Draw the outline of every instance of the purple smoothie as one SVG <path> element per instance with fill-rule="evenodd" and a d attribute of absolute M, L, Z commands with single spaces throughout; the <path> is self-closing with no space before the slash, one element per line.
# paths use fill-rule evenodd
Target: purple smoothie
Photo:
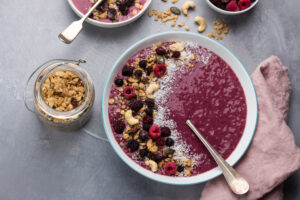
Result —
<path fill-rule="evenodd" d="M 224 159 L 228 158 L 234 150 L 239 142 L 245 128 L 247 108 L 244 92 L 236 75 L 224 60 L 214 53 L 198 45 L 188 43 L 184 43 L 185 47 L 185 51 L 180 53 L 183 60 L 175 60 L 169 57 L 166 75 L 159 79 L 160 89 L 154 94 L 157 114 L 154 118 L 154 123 L 162 127 L 166 126 L 170 128 L 172 132 L 171 136 L 175 142 L 174 149 L 178 158 L 180 157 L 180 152 L 184 152 L 184 155 L 193 160 L 192 171 L 191 175 L 197 175 L 216 167 L 216 163 L 206 149 L 193 132 L 189 129 L 185 123 L 187 119 L 191 120 L 203 135 L 217 151 L 221 154 Z M 155 54 L 151 46 L 142 50 L 133 56 L 128 61 L 128 65 L 134 66 L 136 58 L 143 59 Z M 109 118 L 111 123 L 122 115 L 115 110 L 119 109 L 119 105 L 109 105 Z M 143 160 L 139 158 L 124 145 L 122 148 L 127 155 L 142 166 L 148 169 Z M 116 86 L 112 84 L 110 98 L 117 96 L 119 92 Z M 116 140 L 121 144 L 127 144 L 122 135 L 114 133 Z M 126 80 L 120 71 L 116 77 Z M 162 45 L 168 48 L 171 43 L 167 42 Z M 157 173 L 164 174 L 162 169 L 159 169 Z M 181 176 L 185 175 L 182 173 L 177 173 Z"/>
<path fill-rule="evenodd" d="M 73 3 L 78 10 L 83 14 L 84 14 L 94 5 L 89 1 L 91 0 L 72 0 Z M 119 14 L 117 15 L 117 19 L 119 22 L 129 20 L 127 19 L 131 18 L 141 11 L 141 8 L 138 8 L 134 6 L 132 6 L 128 8 L 128 13 L 127 15 L 123 15 Z M 94 16 L 93 19 L 103 22 L 112 23 L 112 22 L 113 21 L 108 18 L 96 19 Z M 148 0 L 139 0 L 138 3 L 143 6 L 147 1 Z"/>

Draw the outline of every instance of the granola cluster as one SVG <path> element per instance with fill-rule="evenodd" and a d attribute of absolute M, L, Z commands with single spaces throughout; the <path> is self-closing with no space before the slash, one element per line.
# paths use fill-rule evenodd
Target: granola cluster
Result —
<path fill-rule="evenodd" d="M 47 105 L 54 109 L 58 111 L 69 111 L 79 106 L 84 102 L 86 95 L 86 90 L 84 86 L 82 81 L 77 74 L 71 71 L 65 70 L 57 70 L 49 75 L 45 80 L 42 85 L 42 98 Z"/>
<path fill-rule="evenodd" d="M 140 0 L 104 0 L 92 13 L 90 17 L 96 20 L 107 19 L 111 20 L 113 22 L 118 22 L 120 16 L 128 16 L 130 7 L 134 6 L 134 8 L 132 11 L 132 16 L 136 15 L 139 11 L 143 9 L 144 5 L 140 4 Z M 90 0 L 90 2 L 94 4 L 95 2 L 96 4 L 97 0 Z"/>
<path fill-rule="evenodd" d="M 111 122 L 115 134 L 122 135 L 122 139 L 120 143 L 121 147 L 133 153 L 137 159 L 154 172 L 169 175 L 176 175 L 190 176 L 193 170 L 192 166 L 193 160 L 185 156 L 183 152 L 175 152 L 176 141 L 172 137 L 172 132 L 170 127 L 160 127 L 153 122 L 157 114 L 157 106 L 155 100 L 155 94 L 160 88 L 160 80 L 166 76 L 170 59 L 181 61 L 185 59 L 181 55 L 185 50 L 183 43 L 177 43 L 173 42 L 166 45 L 165 43 L 159 43 L 152 46 L 151 54 L 142 59 L 137 56 L 123 67 L 122 72 L 114 79 L 113 93 L 111 93 L 108 103 L 115 108 L 114 118 Z M 180 155 L 180 159 L 175 155 Z M 185 67 L 194 67 L 190 65 Z"/>

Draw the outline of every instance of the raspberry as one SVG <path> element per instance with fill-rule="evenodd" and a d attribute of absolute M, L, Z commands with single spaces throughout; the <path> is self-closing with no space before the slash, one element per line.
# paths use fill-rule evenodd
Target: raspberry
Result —
<path fill-rule="evenodd" d="M 166 66 L 163 64 L 158 64 L 160 65 L 156 65 L 154 69 L 154 72 L 157 77 L 162 77 L 166 71 Z"/>
<path fill-rule="evenodd" d="M 125 125 L 123 121 L 121 120 L 115 120 L 113 123 L 113 127 L 114 131 L 118 134 L 120 134 L 124 131 L 125 127 Z"/>
<path fill-rule="evenodd" d="M 116 79 L 115 82 L 116 85 L 120 87 L 123 86 L 124 83 L 122 79 Z"/>
<path fill-rule="evenodd" d="M 144 142 L 149 138 L 149 134 L 147 132 L 143 131 L 141 133 L 140 131 L 139 138 L 142 142 Z"/>
<path fill-rule="evenodd" d="M 161 137 L 156 140 L 156 144 L 159 146 L 164 146 L 165 144 L 165 138 Z"/>
<path fill-rule="evenodd" d="M 226 6 L 226 10 L 229 11 L 238 11 L 239 10 L 238 6 L 236 2 L 236 0 L 231 0 Z"/>
<path fill-rule="evenodd" d="M 142 60 L 140 61 L 139 62 L 139 66 L 144 69 L 147 67 L 147 61 L 146 60 Z"/>
<path fill-rule="evenodd" d="M 181 54 L 179 51 L 174 51 L 172 55 L 173 58 L 179 58 Z"/>
<path fill-rule="evenodd" d="M 150 108 L 153 108 L 155 105 L 155 103 L 153 99 L 146 99 L 145 101 L 146 105 Z"/>
<path fill-rule="evenodd" d="M 158 125 L 152 125 L 149 130 L 149 134 L 152 139 L 156 139 L 160 137 L 161 135 L 161 131 Z"/>
<path fill-rule="evenodd" d="M 171 135 L 171 130 L 167 127 L 162 127 L 161 129 L 161 133 L 162 137 L 167 137 Z"/>
<path fill-rule="evenodd" d="M 177 165 L 173 162 L 169 162 L 164 165 L 164 170 L 167 175 L 174 175 L 176 173 L 177 169 Z"/>
<path fill-rule="evenodd" d="M 147 115 L 143 117 L 143 124 L 147 124 L 152 125 L 153 123 L 153 117 Z"/>
<path fill-rule="evenodd" d="M 169 147 L 174 145 L 174 140 L 171 138 L 167 138 L 166 141 L 166 145 L 169 146 Z"/>
<path fill-rule="evenodd" d="M 158 47 L 156 50 L 156 52 L 158 55 L 162 55 L 166 54 L 166 50 L 162 47 Z"/>
<path fill-rule="evenodd" d="M 240 0 L 238 4 L 240 10 L 244 10 L 250 7 L 251 5 L 251 1 L 249 0 Z"/>
<path fill-rule="evenodd" d="M 157 162 L 157 163 L 161 161 L 163 157 L 161 153 L 157 152 L 158 153 L 154 153 L 151 155 L 151 159 Z"/>
<path fill-rule="evenodd" d="M 149 131 L 149 130 L 151 126 L 150 124 L 143 124 L 143 130 L 148 131 Z"/>
<path fill-rule="evenodd" d="M 132 152 L 138 150 L 139 146 L 139 144 L 136 140 L 132 139 L 128 141 L 127 146 L 130 150 Z"/>
<path fill-rule="evenodd" d="M 133 73 L 133 68 L 129 66 L 125 65 L 122 70 L 122 75 L 125 76 L 131 76 Z"/>
<path fill-rule="evenodd" d="M 143 101 L 134 99 L 134 100 L 131 101 L 129 107 L 130 105 L 131 110 L 135 111 L 133 112 L 138 112 L 143 106 Z"/>
<path fill-rule="evenodd" d="M 143 74 L 144 73 L 140 70 L 136 70 L 134 73 L 134 75 L 138 78 L 140 78 Z"/>
<path fill-rule="evenodd" d="M 133 87 L 129 86 L 128 86 L 124 88 L 123 93 L 123 94 L 125 98 L 130 99 L 134 97 L 135 96 L 135 92 Z"/>
<path fill-rule="evenodd" d="M 148 107 L 145 111 L 145 113 L 149 116 L 153 116 L 153 109 L 149 108 Z"/>
<path fill-rule="evenodd" d="M 141 149 L 139 152 L 139 154 L 142 158 L 146 156 L 148 154 L 148 150 L 145 148 L 146 149 Z"/>

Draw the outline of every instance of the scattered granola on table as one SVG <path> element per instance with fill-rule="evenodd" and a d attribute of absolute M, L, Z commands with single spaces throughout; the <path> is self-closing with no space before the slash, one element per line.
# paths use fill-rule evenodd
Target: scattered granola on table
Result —
<path fill-rule="evenodd" d="M 58 111 L 69 111 L 74 109 L 79 106 L 84 102 L 86 95 L 86 90 L 84 86 L 82 81 L 76 73 L 66 70 L 58 70 L 48 75 L 42 85 L 42 98 L 47 105 L 54 109 Z"/>

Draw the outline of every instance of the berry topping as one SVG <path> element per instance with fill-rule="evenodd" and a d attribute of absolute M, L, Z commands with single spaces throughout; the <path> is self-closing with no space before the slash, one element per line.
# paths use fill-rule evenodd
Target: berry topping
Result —
<path fill-rule="evenodd" d="M 165 144 L 165 138 L 161 137 L 156 140 L 156 144 L 159 146 L 164 146 Z"/>
<path fill-rule="evenodd" d="M 124 129 L 125 129 L 125 125 L 123 121 L 121 120 L 117 120 L 113 122 L 113 128 L 116 133 L 119 134 L 123 133 Z"/>
<path fill-rule="evenodd" d="M 142 142 L 144 142 L 149 138 L 149 134 L 147 132 L 143 131 L 141 133 L 140 131 L 139 138 Z"/>
<path fill-rule="evenodd" d="M 164 170 L 167 175 L 174 175 L 176 173 L 177 169 L 177 165 L 173 162 L 169 162 L 164 165 Z"/>
<path fill-rule="evenodd" d="M 147 75 L 150 75 L 153 70 L 154 69 L 150 66 L 146 68 L 146 71 Z"/>
<path fill-rule="evenodd" d="M 116 85 L 120 87 L 123 86 L 124 83 L 122 79 L 116 79 L 115 82 Z"/>
<path fill-rule="evenodd" d="M 249 0 L 240 0 L 238 4 L 240 10 L 244 10 L 250 7 L 251 5 L 251 1 Z"/>
<path fill-rule="evenodd" d="M 151 156 L 151 160 L 152 159 L 157 162 L 160 162 L 161 161 L 163 157 L 161 153 L 159 152 L 155 153 L 154 152 Z"/>
<path fill-rule="evenodd" d="M 162 55 L 166 54 L 166 50 L 162 47 L 158 47 L 156 50 L 156 52 L 158 55 Z"/>
<path fill-rule="evenodd" d="M 140 61 L 139 62 L 139 66 L 144 69 L 147 67 L 147 61 L 146 60 L 142 60 Z"/>
<path fill-rule="evenodd" d="M 143 117 L 143 124 L 148 124 L 152 125 L 153 123 L 153 117 L 147 115 Z"/>
<path fill-rule="evenodd" d="M 139 153 L 140 157 L 144 158 L 142 157 L 144 157 L 148 154 L 148 150 L 146 148 L 144 149 L 139 150 Z"/>
<path fill-rule="evenodd" d="M 138 150 L 139 146 L 139 145 L 138 141 L 137 141 L 133 139 L 132 139 L 128 141 L 127 146 L 130 150 L 131 151 L 133 152 L 134 151 Z"/>
<path fill-rule="evenodd" d="M 130 103 L 130 105 L 129 105 L 132 111 L 133 110 L 134 112 L 138 112 L 143 106 L 143 101 L 135 99 L 133 99 Z"/>
<path fill-rule="evenodd" d="M 148 131 L 149 131 L 149 130 L 151 126 L 150 124 L 143 124 L 143 130 Z"/>
<path fill-rule="evenodd" d="M 156 65 L 154 69 L 154 72 L 157 77 L 162 77 L 166 71 L 166 66 L 163 64 L 158 64 L 160 65 Z"/>
<path fill-rule="evenodd" d="M 236 2 L 236 0 L 231 0 L 226 6 L 226 10 L 229 11 L 238 11 L 239 10 L 238 6 Z"/>
<path fill-rule="evenodd" d="M 123 94 L 125 98 L 130 99 L 134 97 L 135 96 L 135 92 L 133 87 L 129 86 L 128 86 L 124 88 L 123 93 Z"/>
<path fill-rule="evenodd" d="M 129 66 L 125 65 L 122 70 L 122 75 L 125 76 L 131 76 L 133 73 L 133 68 Z"/>
<path fill-rule="evenodd" d="M 116 14 L 117 14 L 117 10 L 113 8 L 109 8 L 111 9 L 108 9 L 107 14 L 109 15 L 107 15 L 109 19 L 114 20 L 115 20 Z"/>
<path fill-rule="evenodd" d="M 178 165 L 180 166 L 177 166 L 177 171 L 180 172 L 184 171 L 184 167 L 182 165 Z"/>
<path fill-rule="evenodd" d="M 145 101 L 146 105 L 150 108 L 153 108 L 155 105 L 155 103 L 153 99 L 146 99 Z"/>
<path fill-rule="evenodd" d="M 149 134 L 152 139 L 156 139 L 160 137 L 161 135 L 161 131 L 158 125 L 152 125 L 149 130 Z"/>
<path fill-rule="evenodd" d="M 169 146 L 169 147 L 174 145 L 174 140 L 171 138 L 167 138 L 166 141 L 166 145 Z"/>
<path fill-rule="evenodd" d="M 136 70 L 134 73 L 134 75 L 138 78 L 140 78 L 143 74 L 144 73 L 140 70 Z"/>
<path fill-rule="evenodd" d="M 153 116 L 153 109 L 151 108 L 147 108 L 145 111 L 145 113 L 149 116 Z"/>
<path fill-rule="evenodd" d="M 174 51 L 172 55 L 173 58 L 179 58 L 181 54 L 179 51 Z"/>
<path fill-rule="evenodd" d="M 161 130 L 161 136 L 163 137 L 167 137 L 171 135 L 171 130 L 167 127 L 162 127 Z"/>

